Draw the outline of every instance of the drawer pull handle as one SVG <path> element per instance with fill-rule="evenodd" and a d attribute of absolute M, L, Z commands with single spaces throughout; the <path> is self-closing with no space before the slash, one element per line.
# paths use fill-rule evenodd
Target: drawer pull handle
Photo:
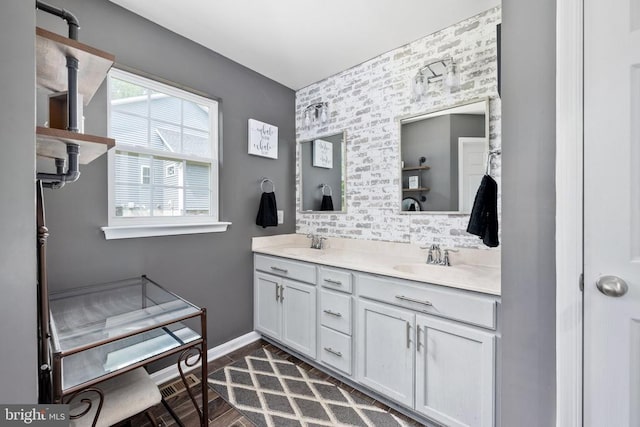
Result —
<path fill-rule="evenodd" d="M 338 351 L 331 349 L 333 348 L 328 347 L 324 347 L 324 350 L 339 357 L 342 357 L 342 353 Z"/>
<path fill-rule="evenodd" d="M 277 271 L 283 273 L 288 273 L 288 270 L 283 268 L 272 266 L 271 265 L 271 270 Z"/>
<path fill-rule="evenodd" d="M 342 284 L 342 282 L 341 281 L 327 278 L 324 279 L 325 282 L 341 286 Z"/>
<path fill-rule="evenodd" d="M 342 317 L 342 314 L 337 312 L 334 312 L 330 310 L 324 310 L 323 309 L 324 313 L 337 317 Z"/>
<path fill-rule="evenodd" d="M 430 301 L 424 300 L 420 300 L 404 296 L 405 295 L 396 295 L 396 298 L 400 300 L 412 302 L 428 306 L 432 306 L 433 305 Z"/>

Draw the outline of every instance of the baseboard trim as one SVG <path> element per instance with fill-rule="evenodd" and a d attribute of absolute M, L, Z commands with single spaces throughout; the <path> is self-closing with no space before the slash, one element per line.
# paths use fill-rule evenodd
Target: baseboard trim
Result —
<path fill-rule="evenodd" d="M 232 352 L 238 349 L 261 339 L 261 335 L 254 331 L 253 331 L 212 348 L 207 351 L 207 363 Z M 158 386 L 179 377 L 179 373 L 177 365 L 172 365 L 149 375 Z M 200 364 L 188 368 L 184 367 L 185 372 L 193 370 L 199 367 L 201 365 Z"/>

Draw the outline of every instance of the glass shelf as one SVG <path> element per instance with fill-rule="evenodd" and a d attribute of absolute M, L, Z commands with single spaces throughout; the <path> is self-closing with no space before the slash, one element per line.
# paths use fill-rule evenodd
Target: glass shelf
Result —
<path fill-rule="evenodd" d="M 62 392 L 79 385 L 198 340 L 201 335 L 184 325 L 181 321 L 201 315 L 201 309 L 142 276 L 142 277 L 104 284 L 73 289 L 51 294 L 49 299 L 53 353 L 62 356 Z"/>

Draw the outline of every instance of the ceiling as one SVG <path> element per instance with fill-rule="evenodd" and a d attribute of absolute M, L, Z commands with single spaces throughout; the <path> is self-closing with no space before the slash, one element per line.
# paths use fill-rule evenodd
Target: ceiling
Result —
<path fill-rule="evenodd" d="M 292 89 L 296 90 L 335 74 L 395 48 L 444 28 L 499 4 L 499 0 L 273 0 L 109 0 L 114 3 L 196 42 Z"/>

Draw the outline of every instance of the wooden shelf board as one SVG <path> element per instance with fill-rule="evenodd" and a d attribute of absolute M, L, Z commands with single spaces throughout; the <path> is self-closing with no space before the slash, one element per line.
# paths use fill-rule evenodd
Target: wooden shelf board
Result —
<path fill-rule="evenodd" d="M 106 152 L 116 144 L 114 139 L 86 134 L 71 132 L 66 130 L 42 127 L 36 127 L 36 151 L 39 156 L 50 158 L 67 158 L 66 148 L 66 144 L 72 143 L 79 145 L 79 160 L 80 164 L 87 164 L 94 160 Z"/>
<path fill-rule="evenodd" d="M 430 188 L 426 187 L 422 187 L 418 188 L 412 189 L 407 188 L 403 188 L 402 191 L 405 192 L 421 192 L 430 191 Z"/>
<path fill-rule="evenodd" d="M 53 92 L 63 92 L 67 90 L 67 79 L 66 56 L 72 56 L 79 60 L 78 83 L 78 91 L 83 97 L 83 104 L 87 105 L 104 80 L 115 60 L 115 56 L 79 42 L 49 31 L 36 27 L 36 55 L 37 85 Z"/>
<path fill-rule="evenodd" d="M 418 166 L 416 167 L 406 167 L 401 170 L 404 171 L 410 171 L 425 170 L 429 170 L 430 168 L 430 166 Z"/>

